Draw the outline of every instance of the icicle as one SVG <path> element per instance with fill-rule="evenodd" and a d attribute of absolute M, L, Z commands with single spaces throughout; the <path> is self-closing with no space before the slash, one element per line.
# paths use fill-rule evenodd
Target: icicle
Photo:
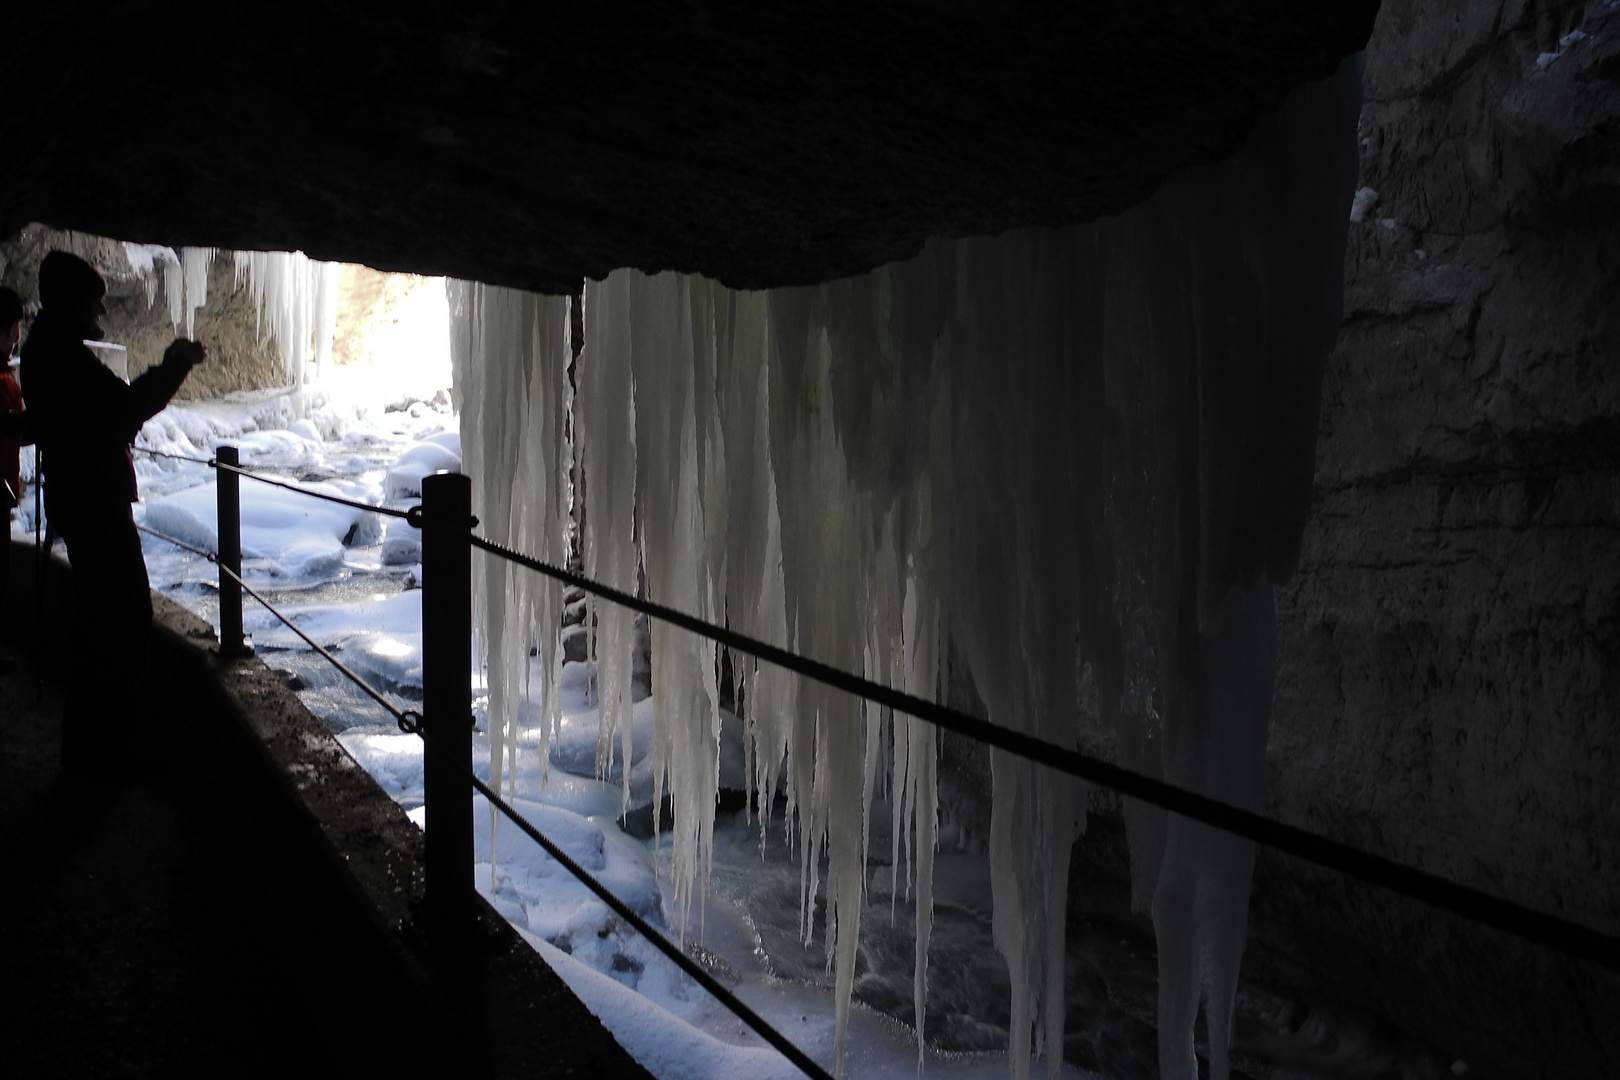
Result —
<path fill-rule="evenodd" d="M 173 249 L 160 245 L 152 245 L 124 242 L 123 247 L 132 274 L 143 283 L 147 306 L 151 307 L 155 300 L 160 275 L 157 268 L 160 263 L 166 268 L 170 265 L 179 263 L 179 257 Z M 165 291 L 167 300 L 168 286 L 165 280 Z M 162 276 L 167 279 L 166 271 Z"/>
<path fill-rule="evenodd" d="M 585 520 L 583 551 L 586 575 L 622 591 L 637 592 L 634 522 L 636 483 L 636 416 L 631 367 L 632 333 L 629 321 L 620 314 L 630 310 L 630 276 L 621 272 L 600 283 L 585 283 L 585 347 L 577 362 L 578 394 L 575 413 L 589 505 Z M 611 761 L 613 737 L 632 728 L 631 701 L 632 650 L 635 638 L 634 615 L 619 606 L 591 601 L 590 612 L 596 623 L 594 649 L 601 724 L 597 755 L 597 771 L 605 774 Z M 622 768 L 628 785 L 629 755 L 625 753 Z"/>
<path fill-rule="evenodd" d="M 566 448 L 561 423 L 567 403 L 568 313 L 567 300 L 460 282 L 447 282 L 452 314 L 452 364 L 455 397 L 460 405 L 463 461 L 474 481 L 473 502 L 481 508 L 484 534 L 557 565 L 565 561 Z M 522 722 L 523 702 L 534 697 L 528 655 L 531 641 L 537 642 L 542 726 L 548 738 L 557 730 L 560 665 L 557 632 L 561 617 L 561 590 L 549 579 L 514 569 L 503 560 L 479 559 L 474 562 L 475 623 L 484 629 L 480 639 L 489 688 L 488 724 L 491 785 L 515 791 L 517 737 Z"/>
<path fill-rule="evenodd" d="M 186 274 L 182 263 L 178 261 L 172 264 L 166 262 L 164 266 L 164 290 L 172 326 L 178 328 L 186 318 L 185 302 L 185 284 Z"/>
<path fill-rule="evenodd" d="M 184 293 L 183 312 L 187 338 L 195 338 L 195 316 L 197 309 L 207 303 L 209 270 L 216 253 L 214 248 L 202 248 L 186 247 L 181 250 L 181 261 L 184 283 Z M 170 299 L 172 316 L 174 312 L 174 297 L 171 291 Z"/>
<path fill-rule="evenodd" d="M 314 284 L 313 321 L 315 333 L 315 362 L 318 373 L 324 373 L 326 365 L 331 361 L 337 318 L 337 296 L 341 269 L 339 264 L 334 262 L 314 263 L 316 279 Z"/>

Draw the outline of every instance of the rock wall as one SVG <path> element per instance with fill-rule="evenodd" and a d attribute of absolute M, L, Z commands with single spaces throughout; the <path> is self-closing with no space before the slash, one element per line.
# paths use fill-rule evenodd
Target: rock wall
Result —
<path fill-rule="evenodd" d="M 0 283 L 15 289 L 29 303 L 37 302 L 38 265 L 52 248 L 72 251 L 98 267 L 108 284 L 107 314 L 102 321 L 106 341 L 125 345 L 129 351 L 129 374 L 133 377 L 159 361 L 166 346 L 186 329 L 171 322 L 161 274 L 147 278 L 134 273 L 122 242 L 81 233 L 66 232 L 32 224 L 0 244 Z M 253 390 L 285 385 L 288 381 L 282 360 L 266 325 L 261 337 L 258 314 L 246 281 L 238 286 L 229 252 L 213 260 L 209 274 L 207 302 L 196 310 L 194 336 L 210 349 L 210 361 L 192 372 L 179 392 L 182 399 L 209 399 L 237 390 Z"/>
<path fill-rule="evenodd" d="M 342 264 L 339 272 L 336 321 L 332 351 L 333 362 L 339 365 L 371 365 L 382 359 L 375 352 L 375 337 L 385 325 L 399 322 L 401 308 L 422 289 L 443 290 L 443 284 L 437 279 L 408 274 L 388 273 L 357 264 Z"/>
<path fill-rule="evenodd" d="M 1367 56 L 1361 182 L 1347 253 L 1345 326 L 1327 374 L 1315 496 L 1298 576 L 1279 598 L 1282 644 L 1267 780 L 1273 812 L 1290 821 L 1613 934 L 1620 930 L 1620 397 L 1620 4 L 1517 0 L 1385 0 Z M 1620 979 L 1272 857 L 1262 862 L 1254 912 L 1258 943 L 1284 941 L 1318 984 L 1369 1006 L 1463 1058 L 1479 1076 L 1620 1076 Z"/>

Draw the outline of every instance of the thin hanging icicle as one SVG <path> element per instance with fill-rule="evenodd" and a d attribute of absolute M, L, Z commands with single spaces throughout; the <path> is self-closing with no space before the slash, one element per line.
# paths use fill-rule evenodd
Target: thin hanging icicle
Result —
<path fill-rule="evenodd" d="M 462 433 L 463 464 L 473 478 L 474 504 L 486 509 L 481 522 L 486 535 L 518 550 L 533 552 L 554 565 L 564 562 L 566 451 L 561 420 L 567 403 L 568 313 L 567 300 L 453 280 L 446 285 L 452 314 L 452 374 Z M 516 569 L 502 559 L 474 559 L 474 618 L 487 679 L 491 787 L 515 792 L 517 738 L 535 689 L 530 676 L 529 645 L 536 643 L 544 747 L 557 729 L 560 658 L 556 630 L 561 618 L 561 588 L 550 579 Z M 489 462 L 505 462 L 513 447 L 519 451 L 514 467 L 489 468 Z"/>

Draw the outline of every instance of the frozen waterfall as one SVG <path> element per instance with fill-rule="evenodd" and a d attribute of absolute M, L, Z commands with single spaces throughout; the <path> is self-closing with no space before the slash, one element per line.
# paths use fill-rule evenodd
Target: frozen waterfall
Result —
<path fill-rule="evenodd" d="M 260 321 L 260 333 L 269 332 L 274 339 L 292 388 L 303 389 L 307 364 L 314 361 L 318 371 L 331 357 L 337 317 L 338 264 L 313 260 L 299 252 L 237 252 L 233 256 L 236 285 L 248 284 Z M 185 337 L 196 336 L 195 313 L 207 302 L 209 272 L 217 251 L 212 248 L 182 247 L 179 252 L 164 246 L 127 243 L 123 246 L 133 275 L 146 283 L 148 304 L 154 303 L 160 275 L 169 316 L 177 331 L 183 324 Z"/>
<path fill-rule="evenodd" d="M 1118 746 L 1123 763 L 1246 806 L 1259 805 L 1277 632 L 1271 590 L 1292 572 L 1310 491 L 1321 371 L 1338 329 L 1345 227 L 1354 180 L 1359 71 L 1348 63 L 1334 79 L 1298 90 L 1229 161 L 1175 178 L 1133 210 L 1087 226 L 930 242 L 915 259 L 816 287 L 740 293 L 695 276 L 622 270 L 583 288 L 583 347 L 573 365 L 570 302 L 477 285 L 452 285 L 455 374 L 466 462 L 490 537 L 561 563 L 571 522 L 580 529 L 587 575 L 920 695 L 943 696 L 946 655 L 960 657 L 991 720 L 1067 746 L 1092 735 Z M 935 730 L 768 667 L 733 658 L 754 794 L 766 812 L 780 792 L 801 860 L 803 930 L 809 940 L 817 898 L 825 899 L 825 946 L 838 991 L 840 1061 L 855 962 L 873 798 L 886 791 L 895 809 L 894 872 L 917 896 L 916 1013 L 921 1039 L 937 807 Z M 1193 1020 L 1204 1008 L 1214 1077 L 1224 1078 L 1253 853 L 1251 845 L 1127 804 L 1138 906 L 1151 911 L 1161 946 L 1161 1067 L 1166 1080 L 1193 1080 Z M 994 937 L 1012 976 L 1011 1073 L 1021 1079 L 1040 1056 L 1055 1077 L 1062 1060 L 1069 851 L 1084 829 L 1090 793 L 1078 782 L 997 751 L 989 843 L 994 875 Z M 714 644 L 656 623 L 652 629 L 656 786 L 669 794 L 676 902 L 689 906 L 709 863 L 718 782 L 719 668 Z M 490 693 L 492 776 L 501 777 L 521 695 L 555 702 L 560 598 L 554 586 L 479 559 L 478 598 Z M 604 603 L 594 608 L 601 720 L 598 766 L 629 736 L 633 617 Z M 547 686 L 517 686 L 530 647 L 539 648 Z"/>

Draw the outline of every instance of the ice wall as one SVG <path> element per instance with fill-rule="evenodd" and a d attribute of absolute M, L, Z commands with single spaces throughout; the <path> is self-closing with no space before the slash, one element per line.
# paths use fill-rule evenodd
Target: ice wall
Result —
<path fill-rule="evenodd" d="M 568 523 L 568 434 L 565 419 L 572 402 L 567 370 L 571 351 L 568 300 L 450 280 L 446 284 L 451 315 L 454 400 L 461 419 L 463 466 L 470 476 L 483 536 L 559 565 L 565 561 Z M 522 702 L 532 698 L 539 704 L 542 728 L 555 733 L 559 715 L 555 685 L 562 665 L 558 637 L 562 611 L 561 585 L 502 560 L 474 553 L 474 621 L 487 674 L 491 786 L 498 790 L 516 775 L 516 727 L 523 721 Z M 548 673 L 548 687 L 537 694 L 524 683 L 531 643 L 539 650 L 540 669 Z M 543 773 L 549 761 L 543 754 L 537 766 Z"/>
<path fill-rule="evenodd" d="M 1321 368 L 1337 331 L 1344 232 L 1354 178 L 1358 74 L 1348 65 L 1335 79 L 1298 91 L 1228 162 L 1174 179 L 1138 208 L 1091 226 L 930 243 L 916 259 L 813 288 L 741 294 L 691 276 L 620 271 L 587 287 L 573 416 L 584 483 L 577 502 L 587 573 L 621 589 L 644 588 L 654 598 L 922 695 L 938 695 L 947 637 L 961 653 L 993 721 L 1072 746 L 1085 708 L 1118 728 L 1125 762 L 1244 805 L 1258 805 L 1276 643 L 1271 587 L 1291 573 L 1310 489 Z M 840 1030 L 848 1014 L 873 798 L 886 791 L 896 809 L 895 874 L 916 889 L 919 943 L 915 996 L 922 1031 L 936 803 L 934 732 L 778 671 L 737 664 L 753 782 L 762 794 L 786 793 L 788 834 L 801 846 L 805 938 L 824 896 L 826 953 L 837 978 Z M 1204 1008 L 1214 1077 L 1224 1077 L 1253 850 L 1134 805 L 1127 808 L 1139 896 L 1160 934 L 1162 1075 L 1192 1080 L 1194 1017 Z M 1010 1059 L 1017 1078 L 1040 1056 L 1054 1077 L 1062 1061 L 1068 854 L 1084 827 L 1085 788 L 1026 761 L 993 754 L 994 936 L 1012 975 Z M 712 644 L 654 625 L 655 767 L 672 800 L 675 893 L 687 905 L 707 864 L 718 775 L 716 658 Z M 510 373 L 479 368 L 530 364 L 522 348 L 461 345 L 455 351 L 464 440 L 486 522 L 504 523 L 544 498 L 549 522 L 560 512 L 548 490 L 514 483 L 514 461 L 569 462 L 559 423 L 524 418 Z M 599 605 L 595 647 L 603 708 L 599 765 L 628 724 L 631 618 Z M 509 306 L 564 326 L 562 305 L 458 285 L 457 341 L 502 341 Z M 487 626 L 489 648 L 528 650 L 522 627 L 549 642 L 556 621 Z"/>
<path fill-rule="evenodd" d="M 330 357 L 336 319 L 337 264 L 314 261 L 299 252 L 236 251 L 233 256 L 237 283 L 248 281 L 263 327 L 273 335 L 294 389 L 303 389 L 307 364 L 314 361 L 319 369 Z"/>

